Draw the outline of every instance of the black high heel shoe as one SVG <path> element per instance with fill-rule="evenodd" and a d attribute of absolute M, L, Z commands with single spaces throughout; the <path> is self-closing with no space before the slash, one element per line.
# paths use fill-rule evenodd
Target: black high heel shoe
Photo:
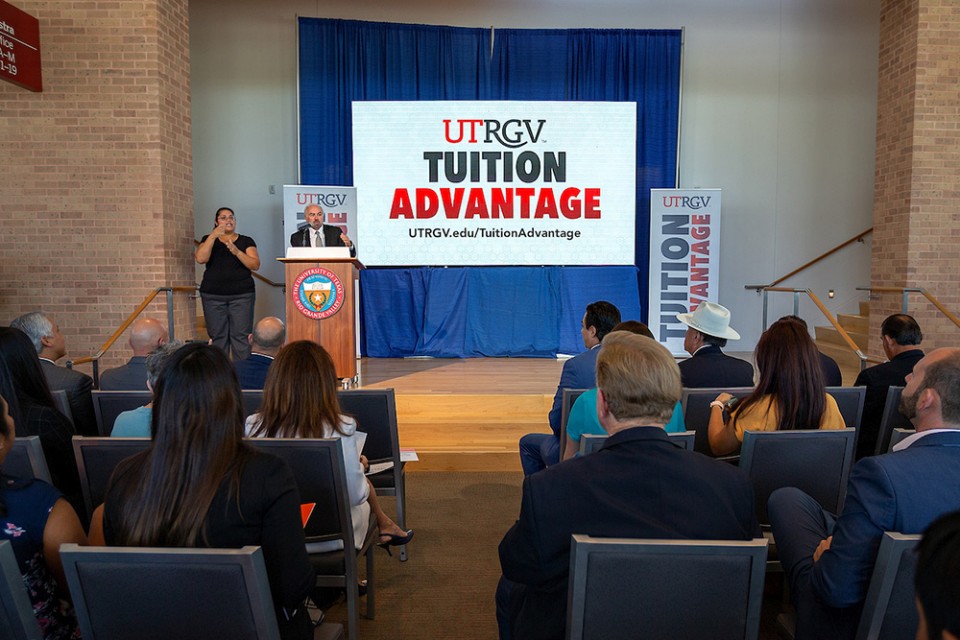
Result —
<path fill-rule="evenodd" d="M 379 536 L 390 538 L 386 542 L 378 542 L 377 546 L 383 549 L 392 557 L 391 546 L 401 546 L 406 544 L 411 540 L 414 535 L 414 530 L 407 530 L 403 536 L 394 534 L 383 533 Z"/>

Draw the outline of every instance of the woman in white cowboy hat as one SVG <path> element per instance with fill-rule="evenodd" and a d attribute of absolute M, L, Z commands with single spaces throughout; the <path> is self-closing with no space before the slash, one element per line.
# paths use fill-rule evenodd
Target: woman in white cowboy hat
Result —
<path fill-rule="evenodd" d="M 694 312 L 677 314 L 677 318 L 688 326 L 684 340 L 684 347 L 692 357 L 679 363 L 682 383 L 685 388 L 705 388 L 718 387 L 729 388 L 753 386 L 754 371 L 751 363 L 724 354 L 721 349 L 725 346 L 728 339 L 737 340 L 741 337 L 730 325 L 730 312 L 723 306 L 710 302 L 704 302 L 699 304 Z"/>
<path fill-rule="evenodd" d="M 738 450 L 745 430 L 762 431 L 800 429 L 844 429 L 846 425 L 834 398 L 826 393 L 816 348 L 805 326 L 794 319 L 784 318 L 771 325 L 758 341 L 755 356 L 760 376 L 755 389 L 739 403 L 725 421 L 724 413 L 733 397 L 730 393 L 722 393 L 712 402 L 708 433 L 711 449 L 715 455 L 725 455 Z"/>

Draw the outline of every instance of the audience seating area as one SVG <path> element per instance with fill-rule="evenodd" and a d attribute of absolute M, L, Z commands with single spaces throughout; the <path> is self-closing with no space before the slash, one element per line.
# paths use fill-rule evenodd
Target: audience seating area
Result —
<path fill-rule="evenodd" d="M 757 637 L 769 541 L 762 539 L 744 543 L 573 538 L 568 638 L 634 638 L 633 629 L 644 628 L 648 637 Z M 64 548 L 63 557 L 84 637 L 181 637 L 185 629 L 203 629 L 207 595 L 217 592 L 218 613 L 211 636 L 269 638 L 278 636 L 259 548 L 231 550 Z M 317 514 L 304 525 L 308 543 L 337 540 L 348 550 L 311 554 L 319 586 L 347 590 L 347 625 L 322 624 L 316 638 L 358 638 L 360 558 L 366 558 L 366 618 L 374 618 L 375 596 L 373 543 L 376 539 L 376 523 L 372 516 L 368 534 L 356 551 L 339 440 L 286 440 L 250 439 L 251 444 L 284 458 L 294 472 L 304 503 L 314 503 Z M 745 432 L 739 463 L 754 483 L 759 521 L 766 522 L 766 497 L 779 486 L 796 486 L 813 495 L 826 509 L 837 513 L 842 507 L 864 400 L 863 388 L 830 388 L 850 428 L 840 431 Z M 360 429 L 369 435 L 364 449 L 371 462 L 389 462 L 388 468 L 372 477 L 378 494 L 396 497 L 398 524 L 405 529 L 404 465 L 401 461 L 394 390 L 340 391 L 339 396 L 345 412 L 357 417 Z M 918 536 L 885 535 L 861 625 L 862 637 L 879 637 L 869 628 L 916 628 L 912 598 L 912 548 Z M 110 475 L 121 460 L 149 447 L 149 439 L 75 436 L 74 447 L 87 513 L 80 516 L 87 523 L 94 508 L 102 502 Z M 0 636 L 14 638 L 39 638 L 32 615 L 19 619 L 23 602 L 10 575 L 12 552 L 0 543 L 0 564 L 6 580 L 0 591 Z M 669 436 L 687 450 L 704 451 L 710 402 L 724 389 L 684 389 L 682 403 L 688 431 Z M 37 436 L 18 438 L 4 466 L 9 474 L 46 479 L 50 477 Z M 118 414 L 150 402 L 149 392 L 93 392 L 100 434 L 108 435 Z M 897 412 L 886 410 L 881 440 L 886 450 L 914 431 L 895 427 Z M 580 441 L 581 456 L 599 450 L 607 436 L 586 434 Z M 243 392 L 248 412 L 259 410 L 263 392 Z M 697 593 L 697 616 L 675 603 L 693 593 Z M 563 421 L 581 389 L 564 393 Z M 792 621 L 785 613 L 778 620 L 781 634 L 790 638 Z M 196 597 L 183 598 L 179 585 L 189 581 Z M 750 389 L 725 390 L 743 398 Z M 899 400 L 900 387 L 891 387 L 891 396 Z M 645 580 L 627 579 L 642 571 Z M 642 600 L 644 607 L 626 605 Z M 140 634 L 152 628 L 154 636 Z"/>

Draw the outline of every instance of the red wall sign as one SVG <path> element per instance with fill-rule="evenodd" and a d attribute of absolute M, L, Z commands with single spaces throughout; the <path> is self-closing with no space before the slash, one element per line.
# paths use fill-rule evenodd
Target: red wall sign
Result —
<path fill-rule="evenodd" d="M 4 79 L 35 92 L 42 92 L 41 58 L 38 20 L 3 0 L 0 0 L 0 78 Z"/>

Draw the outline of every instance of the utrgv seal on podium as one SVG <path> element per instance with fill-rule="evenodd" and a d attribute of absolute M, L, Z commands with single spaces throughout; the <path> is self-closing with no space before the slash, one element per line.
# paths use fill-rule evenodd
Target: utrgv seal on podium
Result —
<path fill-rule="evenodd" d="M 294 303 L 297 309 L 304 315 L 310 318 L 319 320 L 327 318 L 337 313 L 343 304 L 344 290 L 342 282 L 333 272 L 321 267 L 316 267 L 303 271 L 295 280 L 292 293 Z"/>

